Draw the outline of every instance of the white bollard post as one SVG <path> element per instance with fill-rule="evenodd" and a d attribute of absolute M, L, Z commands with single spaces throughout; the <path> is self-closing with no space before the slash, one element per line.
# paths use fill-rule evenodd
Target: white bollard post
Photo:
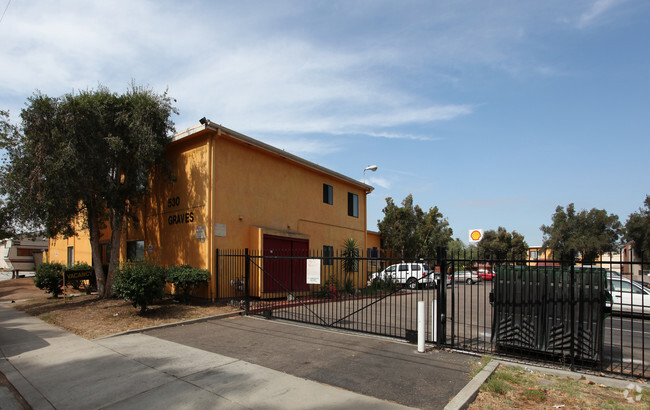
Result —
<path fill-rule="evenodd" d="M 418 312 L 417 316 L 418 336 L 418 352 L 425 352 L 425 325 L 426 321 L 425 310 L 425 301 L 418 301 Z"/>

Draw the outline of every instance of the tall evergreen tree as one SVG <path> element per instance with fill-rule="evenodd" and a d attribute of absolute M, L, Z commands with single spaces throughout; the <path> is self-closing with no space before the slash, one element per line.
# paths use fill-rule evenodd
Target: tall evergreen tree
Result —
<path fill-rule="evenodd" d="M 437 207 L 430 208 L 428 212 L 424 212 L 418 205 L 413 205 L 413 197 L 409 194 L 402 202 L 402 206 L 398 207 L 391 198 L 386 198 L 387 206 L 383 209 L 384 219 L 378 222 L 379 231 L 385 240 L 386 247 L 406 258 L 420 258 L 432 255 L 437 247 L 446 245 L 451 238 L 453 232 L 447 221 Z"/>
<path fill-rule="evenodd" d="M 646 195 L 644 203 L 644 208 L 640 208 L 639 211 L 631 214 L 626 222 L 624 238 L 628 241 L 634 241 L 634 250 L 638 258 L 640 258 L 642 254 L 645 260 L 650 259 L 650 195 Z"/>
<path fill-rule="evenodd" d="M 614 251 L 618 245 L 622 226 L 617 215 L 609 214 L 604 210 L 599 210 L 594 208 L 589 211 L 584 210 L 576 211 L 573 202 L 566 207 L 566 211 L 562 206 L 558 206 L 552 218 L 552 224 L 540 227 L 544 236 L 543 249 L 550 249 L 562 259 L 567 259 L 571 249 L 575 250 L 585 263 L 594 262 L 598 256 L 604 253 Z"/>
<path fill-rule="evenodd" d="M 88 229 L 90 236 L 93 262 L 100 296 L 107 297 L 111 295 L 112 278 L 118 263 L 123 224 L 126 218 L 134 218 L 129 212 L 149 190 L 149 175 L 155 167 L 164 163 L 164 153 L 174 127 L 170 117 L 176 111 L 169 96 L 132 84 L 125 94 L 116 94 L 104 87 L 54 98 L 38 93 L 28 99 L 27 107 L 21 111 L 22 130 L 4 138 L 9 160 L 2 166 L 3 193 L 9 196 L 16 217 L 26 224 L 43 229 L 49 237 L 74 235 L 79 228 Z M 108 272 L 102 270 L 100 231 L 105 226 L 111 227 L 111 254 Z"/>
<path fill-rule="evenodd" d="M 493 230 L 485 231 L 482 239 L 478 244 L 478 248 L 485 256 L 501 260 L 513 258 L 517 260 L 522 260 L 526 258 L 527 254 L 528 246 L 523 236 L 515 231 L 509 233 L 504 227 L 498 227 L 497 231 Z"/>

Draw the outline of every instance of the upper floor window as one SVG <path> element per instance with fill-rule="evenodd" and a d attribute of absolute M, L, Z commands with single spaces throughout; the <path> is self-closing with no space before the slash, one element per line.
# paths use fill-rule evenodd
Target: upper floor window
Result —
<path fill-rule="evenodd" d="M 348 193 L 348 215 L 354 217 L 358 217 L 359 215 L 359 204 L 358 195 L 352 193 Z"/>
<path fill-rule="evenodd" d="M 327 184 L 323 184 L 323 203 L 329 204 L 332 205 L 333 203 L 333 188 L 332 186 Z"/>
<path fill-rule="evenodd" d="M 333 261 L 334 253 L 333 247 L 331 246 L 324 245 L 323 248 L 323 265 L 333 265 Z"/>

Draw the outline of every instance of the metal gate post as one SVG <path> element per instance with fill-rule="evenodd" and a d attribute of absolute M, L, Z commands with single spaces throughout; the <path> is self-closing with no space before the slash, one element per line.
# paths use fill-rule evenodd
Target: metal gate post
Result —
<path fill-rule="evenodd" d="M 245 274 L 244 279 L 245 301 L 245 315 L 249 315 L 250 305 L 250 295 L 249 291 L 250 275 L 250 262 L 251 262 L 248 247 L 245 250 Z"/>
<path fill-rule="evenodd" d="M 214 282 L 214 286 L 211 286 L 214 292 L 212 301 L 213 303 L 218 299 L 219 291 L 219 286 L 218 282 L 219 274 L 219 250 L 218 247 L 215 251 L 215 273 L 213 278 L 212 279 Z"/>
<path fill-rule="evenodd" d="M 446 293 L 446 281 L 447 277 L 446 272 L 447 268 L 446 253 L 446 248 L 442 247 L 437 248 L 438 264 L 440 267 L 440 278 L 437 289 L 437 317 L 436 319 L 438 324 L 437 329 L 438 332 L 437 339 L 438 348 L 447 343 L 446 342 L 446 316 L 447 312 Z"/>
<path fill-rule="evenodd" d="M 575 371 L 575 342 L 576 338 L 575 313 L 576 308 L 575 299 L 575 249 L 570 249 L 570 316 L 570 331 L 571 335 L 570 339 L 571 341 L 570 345 L 571 365 L 570 367 L 571 371 Z"/>

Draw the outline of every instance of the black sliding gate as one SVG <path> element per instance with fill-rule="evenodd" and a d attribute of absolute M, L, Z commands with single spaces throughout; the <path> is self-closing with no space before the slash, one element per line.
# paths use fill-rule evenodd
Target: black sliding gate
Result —
<path fill-rule="evenodd" d="M 361 256 L 310 251 L 300 256 L 278 250 L 272 253 L 258 254 L 244 250 L 217 250 L 218 293 L 220 298 L 236 301 L 250 314 L 415 341 L 417 333 L 417 308 L 419 301 L 425 304 L 425 341 L 436 347 L 505 356 L 510 358 L 642 378 L 650 378 L 650 288 L 643 278 L 637 284 L 629 279 L 637 277 L 616 274 L 633 269 L 648 270 L 648 265 L 617 260 L 583 266 L 567 260 L 494 260 L 467 253 L 448 254 L 443 248 L 429 258 L 415 260 L 383 257 L 377 255 Z M 306 275 L 307 286 L 295 291 L 282 284 L 283 273 L 269 267 L 301 265 L 300 274 Z"/>

